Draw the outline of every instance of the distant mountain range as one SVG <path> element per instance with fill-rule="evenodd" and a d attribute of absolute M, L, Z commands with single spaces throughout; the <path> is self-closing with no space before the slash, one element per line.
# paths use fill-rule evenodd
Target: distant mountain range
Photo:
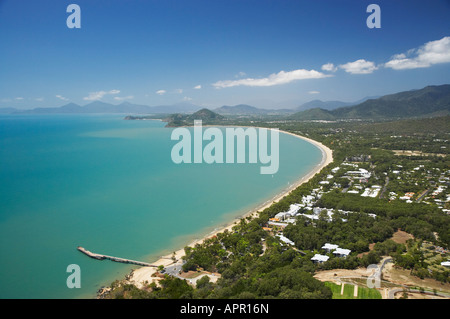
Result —
<path fill-rule="evenodd" d="M 366 97 L 360 100 L 352 102 L 333 101 L 329 101 L 313 100 L 305 103 L 301 105 L 294 110 L 298 111 L 302 111 L 317 108 L 328 110 L 331 110 L 347 106 L 351 106 L 359 104 L 366 101 L 370 99 L 375 99 L 379 97 L 380 96 L 372 96 L 370 97 Z"/>
<path fill-rule="evenodd" d="M 284 114 L 291 114 L 296 112 L 292 109 L 264 109 L 244 104 L 241 104 L 233 106 L 227 106 L 225 105 L 221 107 L 212 110 L 218 114 L 227 115 L 262 115 L 279 114 L 277 115 Z"/>
<path fill-rule="evenodd" d="M 422 89 L 408 91 L 387 95 L 374 99 L 369 99 L 356 105 L 341 107 L 331 110 L 320 108 L 315 108 L 299 112 L 293 114 L 288 118 L 299 120 L 323 120 L 346 119 L 375 119 L 373 120 L 404 118 L 429 117 L 450 115 L 450 85 L 442 85 L 438 86 L 428 86 Z"/>
<path fill-rule="evenodd" d="M 29 110 L 19 110 L 12 108 L 5 108 L 6 112 L 2 112 L 0 108 L 0 113 L 12 113 L 35 114 L 54 114 L 58 113 L 69 114 L 109 113 L 130 114 L 157 114 L 186 113 L 191 113 L 201 109 L 201 107 L 188 103 L 182 103 L 170 105 L 150 106 L 134 104 L 126 102 L 116 105 L 99 101 L 95 101 L 83 106 L 73 103 L 66 104 L 60 107 L 50 108 L 37 108 Z"/>
<path fill-rule="evenodd" d="M 429 117 L 450 115 L 450 84 L 436 86 L 428 86 L 422 89 L 408 91 L 377 97 L 369 97 L 352 103 L 337 101 L 327 101 L 315 100 L 305 103 L 294 109 L 264 109 L 244 104 L 232 106 L 223 106 L 211 110 L 223 116 L 232 115 L 260 116 L 267 115 L 280 115 L 287 119 L 298 120 L 324 120 L 347 119 L 372 119 L 376 120 L 385 119 Z M 83 106 L 73 103 L 53 108 L 37 108 L 29 110 L 20 110 L 13 108 L 0 108 L 0 114 L 13 113 L 35 114 L 70 113 L 80 114 L 87 113 L 150 114 L 174 114 L 178 113 L 191 114 L 205 108 L 189 103 L 182 103 L 170 105 L 150 106 L 134 104 L 127 102 L 115 105 L 99 101 L 95 101 Z"/>
<path fill-rule="evenodd" d="M 13 108 L 0 108 L 0 114 L 12 113 L 35 114 L 54 114 L 58 113 L 67 114 L 112 113 L 135 114 L 158 114 L 193 113 L 205 107 L 187 103 L 182 103 L 170 105 L 150 106 L 134 104 L 126 102 L 116 105 L 99 101 L 95 101 L 83 106 L 73 103 L 66 104 L 60 107 L 48 108 L 36 108 L 28 110 L 20 110 Z M 214 109 L 214 112 L 225 115 L 253 115 L 276 114 L 292 114 L 296 112 L 296 110 L 281 109 L 277 110 L 271 110 L 258 108 L 248 105 L 241 104 L 234 106 L 224 106 Z"/>
<path fill-rule="evenodd" d="M 95 101 L 83 106 L 73 103 L 69 103 L 59 107 L 49 107 L 37 108 L 26 110 L 21 110 L 9 107 L 5 108 L 0 108 L 0 114 L 10 114 L 14 113 L 33 114 L 78 114 L 101 113 L 136 114 L 160 114 L 193 113 L 205 107 L 187 103 L 181 103 L 170 105 L 151 106 L 141 105 L 126 102 L 116 105 L 99 101 Z M 225 105 L 211 110 L 222 115 L 251 115 L 255 116 L 262 115 L 286 115 L 293 114 L 299 111 L 318 107 L 324 109 L 330 110 L 339 107 L 353 105 L 359 102 L 348 103 L 350 102 L 314 100 L 303 104 L 296 108 L 292 109 L 268 109 L 258 108 L 250 105 L 242 104 L 231 106 Z"/>

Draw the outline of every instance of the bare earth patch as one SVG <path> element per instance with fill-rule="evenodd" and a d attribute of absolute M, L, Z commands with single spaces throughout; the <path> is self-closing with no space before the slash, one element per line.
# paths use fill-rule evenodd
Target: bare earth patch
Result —
<path fill-rule="evenodd" d="M 414 236 L 406 232 L 401 230 L 397 230 L 390 239 L 399 244 L 405 244 L 407 240 L 412 239 L 414 239 Z"/>
<path fill-rule="evenodd" d="M 392 263 L 388 263 L 383 270 L 383 279 L 400 285 L 412 286 L 423 287 L 430 290 L 437 289 L 435 290 L 439 292 L 450 293 L 450 283 L 442 283 L 436 280 L 429 278 L 421 279 L 418 277 L 410 275 L 410 270 L 407 270 L 394 267 Z"/>

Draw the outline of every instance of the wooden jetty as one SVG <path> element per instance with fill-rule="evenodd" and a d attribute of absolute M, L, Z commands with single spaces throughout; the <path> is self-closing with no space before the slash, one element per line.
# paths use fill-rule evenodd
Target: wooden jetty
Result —
<path fill-rule="evenodd" d="M 99 260 L 103 260 L 105 259 L 110 260 L 116 262 L 126 263 L 130 264 L 134 264 L 147 267 L 158 267 L 155 265 L 153 265 L 145 262 L 132 260 L 123 258 L 105 255 L 101 254 L 93 253 L 78 245 L 77 249 L 81 252 L 90 257 Z"/>

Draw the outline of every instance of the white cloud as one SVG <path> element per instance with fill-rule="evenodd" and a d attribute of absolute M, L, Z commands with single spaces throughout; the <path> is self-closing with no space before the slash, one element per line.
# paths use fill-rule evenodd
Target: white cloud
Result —
<path fill-rule="evenodd" d="M 182 94 L 183 93 L 183 89 L 176 89 L 175 92 L 177 94 Z"/>
<path fill-rule="evenodd" d="M 194 87 L 194 89 L 198 89 L 197 90 L 202 88 L 202 86 L 200 85 L 198 85 Z"/>
<path fill-rule="evenodd" d="M 236 78 L 243 77 L 247 75 L 245 72 L 240 71 L 239 73 L 235 75 Z"/>
<path fill-rule="evenodd" d="M 57 98 L 64 101 L 68 101 L 69 99 L 65 97 L 64 97 L 61 95 L 56 95 Z"/>
<path fill-rule="evenodd" d="M 44 99 L 43 97 L 37 97 L 39 98 L 35 98 L 35 100 L 40 102 L 45 100 Z"/>
<path fill-rule="evenodd" d="M 384 64 L 385 67 L 397 70 L 406 69 L 422 68 L 429 67 L 435 64 L 446 63 L 450 63 L 450 37 L 447 36 L 439 40 L 431 41 L 416 49 L 412 49 L 405 53 L 394 55 L 389 62 Z"/>
<path fill-rule="evenodd" d="M 192 98 L 185 96 L 183 99 L 183 101 L 191 101 L 192 99 Z"/>
<path fill-rule="evenodd" d="M 166 93 L 166 90 L 159 90 L 155 92 L 157 93 L 155 94 L 162 95 Z"/>
<path fill-rule="evenodd" d="M 333 72 L 337 71 L 338 68 L 332 63 L 328 63 L 323 65 L 322 65 L 321 69 L 325 71 L 329 71 Z"/>
<path fill-rule="evenodd" d="M 318 94 L 321 92 L 317 91 L 310 91 L 307 93 L 312 94 Z"/>
<path fill-rule="evenodd" d="M 360 59 L 353 62 L 350 62 L 345 64 L 339 65 L 339 68 L 344 69 L 347 73 L 356 74 L 369 74 L 373 72 L 373 71 L 377 69 L 374 62 L 363 60 L 365 59 Z"/>
<path fill-rule="evenodd" d="M 25 98 L 21 97 L 16 97 L 15 100 L 22 100 Z"/>
<path fill-rule="evenodd" d="M 224 88 L 238 86 L 264 87 L 285 84 L 289 83 L 296 80 L 310 79 L 314 79 L 328 77 L 330 76 L 314 70 L 297 69 L 299 70 L 287 71 L 289 72 L 282 71 L 272 74 L 267 77 L 258 79 L 250 78 L 235 80 L 219 81 L 211 85 L 217 88 Z"/>
<path fill-rule="evenodd" d="M 120 90 L 112 90 L 108 91 L 103 91 L 91 92 L 90 91 L 89 96 L 82 98 L 85 100 L 92 101 L 96 100 L 100 100 L 102 98 L 106 95 L 112 94 L 116 94 L 120 93 Z"/>
<path fill-rule="evenodd" d="M 114 97 L 114 99 L 120 101 L 133 99 L 135 97 L 131 95 L 130 96 L 122 97 Z"/>

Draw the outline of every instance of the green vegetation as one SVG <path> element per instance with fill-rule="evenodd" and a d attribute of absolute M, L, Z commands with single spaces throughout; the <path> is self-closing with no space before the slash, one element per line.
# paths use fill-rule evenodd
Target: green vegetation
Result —
<path fill-rule="evenodd" d="M 330 282 L 324 282 L 325 286 L 329 288 L 332 292 L 332 299 L 344 299 L 342 295 L 341 294 L 341 289 L 342 289 L 341 285 L 338 285 L 334 283 Z M 353 298 L 353 294 L 352 292 L 352 296 Z"/>
<path fill-rule="evenodd" d="M 379 291 L 373 288 L 362 287 L 358 287 L 358 299 L 382 299 L 381 295 Z"/>
<path fill-rule="evenodd" d="M 335 120 L 335 116 L 329 111 L 324 109 L 318 108 L 314 108 L 306 110 L 299 112 L 298 112 L 290 116 L 289 119 L 296 120 Z"/>

